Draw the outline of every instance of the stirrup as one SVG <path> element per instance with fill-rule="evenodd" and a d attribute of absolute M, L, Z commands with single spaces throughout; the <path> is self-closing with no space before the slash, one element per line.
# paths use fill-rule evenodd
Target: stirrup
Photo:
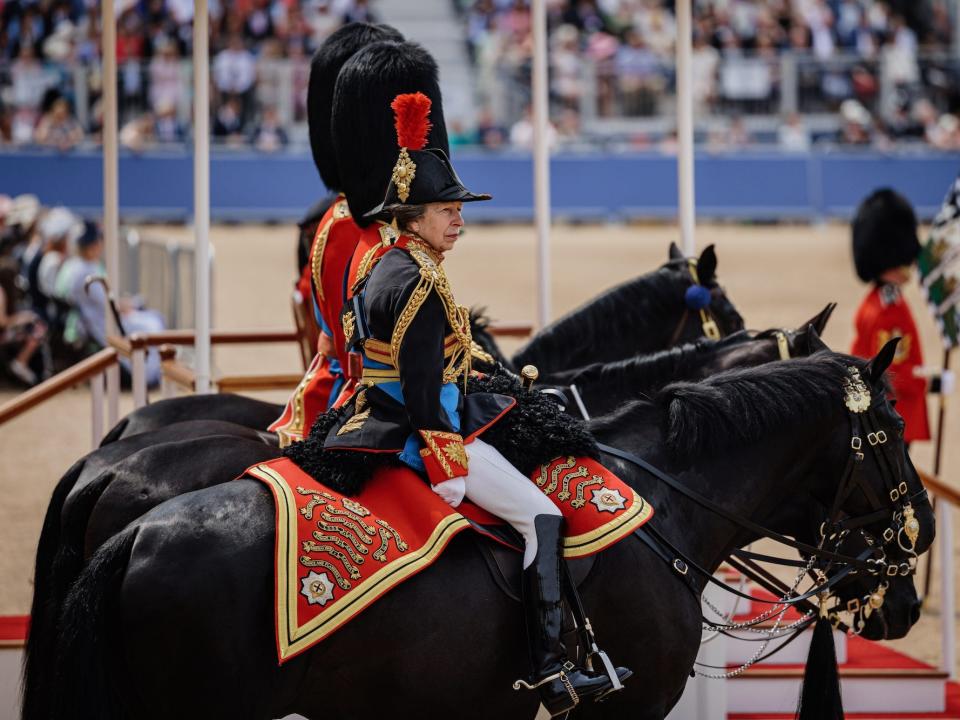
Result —
<path fill-rule="evenodd" d="M 576 665 L 572 662 L 567 660 L 558 672 L 547 676 L 532 684 L 523 679 L 519 679 L 514 682 L 512 686 L 514 690 L 526 689 L 529 690 L 534 690 L 555 680 L 559 679 L 564 688 L 567 692 L 574 707 L 580 702 L 579 696 L 568 677 L 567 673 L 576 669 Z"/>

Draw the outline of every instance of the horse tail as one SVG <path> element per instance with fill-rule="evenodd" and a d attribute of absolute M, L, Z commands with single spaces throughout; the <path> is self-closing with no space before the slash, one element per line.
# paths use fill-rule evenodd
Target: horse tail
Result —
<path fill-rule="evenodd" d="M 55 566 L 61 539 L 61 523 L 62 511 L 67 497 L 75 485 L 85 465 L 85 459 L 80 459 L 70 467 L 56 485 L 46 512 L 37 548 L 34 572 L 34 588 L 30 616 L 30 624 L 24 649 L 22 695 L 22 720 L 37 720 L 49 717 L 49 697 L 53 684 L 50 670 L 56 656 L 57 622 L 64 592 L 60 592 L 52 570 Z"/>
<path fill-rule="evenodd" d="M 100 443 L 99 447 L 103 447 L 116 441 L 122 438 L 129 422 L 129 417 L 124 417 L 104 436 Z"/>
<path fill-rule="evenodd" d="M 118 635 L 110 623 L 119 618 L 118 599 L 138 530 L 134 528 L 124 531 L 107 542 L 94 554 L 67 596 L 60 620 L 60 646 L 56 663 L 53 716 L 61 720 L 87 720 L 95 717 L 101 720 L 121 720 L 126 716 L 119 695 L 119 688 L 109 669 L 116 654 L 115 643 Z"/>

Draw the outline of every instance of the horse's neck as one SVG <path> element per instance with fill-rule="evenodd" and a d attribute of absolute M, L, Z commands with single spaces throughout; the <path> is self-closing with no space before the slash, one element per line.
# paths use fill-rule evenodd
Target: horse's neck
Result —
<path fill-rule="evenodd" d="M 635 354 L 638 338 L 647 347 L 665 347 L 680 315 L 671 312 L 671 305 L 662 290 L 668 283 L 665 275 L 674 271 L 663 266 L 656 271 L 641 276 L 605 292 L 550 324 L 533 337 L 512 359 L 516 367 L 530 363 L 547 368 L 569 367 L 571 363 L 559 363 L 556 358 L 570 358 L 572 354 L 582 366 L 592 358 L 619 358 Z"/>
<path fill-rule="evenodd" d="M 813 432 L 797 433 L 771 432 L 769 437 L 747 447 L 727 451 L 714 457 L 693 460 L 673 456 L 667 451 L 661 432 L 663 425 L 662 412 L 652 404 L 643 403 L 631 414 L 630 427 L 596 431 L 597 438 L 600 442 L 635 453 L 688 488 L 732 513 L 763 525 L 765 520 L 793 501 L 800 510 L 798 498 L 803 491 L 800 480 L 808 471 Z M 735 525 L 632 464 L 624 461 L 611 461 L 619 476 L 655 507 L 654 522 L 658 531 L 693 561 L 712 572 L 716 570 L 732 549 L 742 546 L 756 539 L 749 531 Z"/>

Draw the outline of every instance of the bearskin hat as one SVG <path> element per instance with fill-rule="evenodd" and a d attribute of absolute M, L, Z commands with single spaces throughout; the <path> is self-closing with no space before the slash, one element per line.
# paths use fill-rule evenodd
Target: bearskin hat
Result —
<path fill-rule="evenodd" d="M 889 188 L 884 188 L 875 191 L 860 204 L 852 224 L 853 255 L 857 274 L 865 282 L 876 281 L 886 270 L 914 263 L 920 251 L 920 246 L 917 236 L 917 219 L 912 206 L 906 198 Z"/>
<path fill-rule="evenodd" d="M 431 100 L 430 122 L 427 147 L 440 149 L 449 157 L 449 148 L 438 78 L 437 64 L 429 52 L 419 45 L 411 42 L 377 42 L 358 52 L 345 63 L 338 77 L 334 94 L 332 121 L 334 144 L 344 192 L 354 220 L 361 225 L 369 225 L 374 218 L 364 216 L 382 203 L 398 156 L 397 136 L 391 104 L 398 94 L 421 92 Z"/>
<path fill-rule="evenodd" d="M 404 38 L 398 31 L 387 25 L 374 25 L 366 23 L 350 23 L 338 29 L 327 38 L 313 56 L 311 60 L 307 100 L 307 109 L 310 144 L 314 161 L 323 182 L 328 189 L 338 191 L 342 188 L 331 136 L 331 121 L 330 114 L 337 75 L 345 62 L 359 50 L 375 42 L 387 40 L 402 42 Z"/>

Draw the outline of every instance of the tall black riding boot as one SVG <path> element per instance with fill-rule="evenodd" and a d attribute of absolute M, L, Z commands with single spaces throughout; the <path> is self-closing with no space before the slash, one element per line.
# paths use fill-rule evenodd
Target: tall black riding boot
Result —
<path fill-rule="evenodd" d="M 531 682 L 524 685 L 538 690 L 543 704 L 551 716 L 563 714 L 574 708 L 581 699 L 610 691 L 613 684 L 607 675 L 589 673 L 568 660 L 561 638 L 562 624 L 561 564 L 562 560 L 560 546 L 563 517 L 550 515 L 538 515 L 534 522 L 538 546 L 537 553 L 532 564 L 523 571 L 523 598 L 532 668 Z M 623 680 L 631 674 L 629 670 L 617 668 L 617 675 Z M 525 684 L 516 683 L 516 689 Z"/>

